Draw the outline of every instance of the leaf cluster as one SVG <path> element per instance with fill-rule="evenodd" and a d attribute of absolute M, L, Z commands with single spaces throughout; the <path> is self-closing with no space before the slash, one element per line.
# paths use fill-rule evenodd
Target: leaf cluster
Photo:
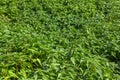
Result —
<path fill-rule="evenodd" d="M 119 23 L 120 15 L 120 5 L 119 7 L 120 1 L 118 0 L 62 0 L 1 0 L 0 3 L 0 80 L 58 80 L 120 80 L 120 49 L 120 21 Z"/>

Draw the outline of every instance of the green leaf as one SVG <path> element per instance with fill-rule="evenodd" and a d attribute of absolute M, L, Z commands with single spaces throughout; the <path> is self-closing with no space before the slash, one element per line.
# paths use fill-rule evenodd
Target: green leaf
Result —
<path fill-rule="evenodd" d="M 74 66 L 75 64 L 75 58 L 74 57 L 70 57 L 72 58 L 70 59 L 73 64 Z"/>

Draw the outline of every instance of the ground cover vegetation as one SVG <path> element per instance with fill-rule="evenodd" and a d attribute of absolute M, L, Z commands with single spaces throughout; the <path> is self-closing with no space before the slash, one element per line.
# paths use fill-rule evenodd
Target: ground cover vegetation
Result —
<path fill-rule="evenodd" d="M 0 80 L 120 80 L 120 4 L 120 0 L 0 0 Z"/>

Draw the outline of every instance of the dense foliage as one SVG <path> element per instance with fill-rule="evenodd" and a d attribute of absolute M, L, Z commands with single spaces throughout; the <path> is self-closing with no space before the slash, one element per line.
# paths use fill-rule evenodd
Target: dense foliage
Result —
<path fill-rule="evenodd" d="M 0 80 L 120 80 L 120 4 L 120 0 L 0 0 Z"/>

